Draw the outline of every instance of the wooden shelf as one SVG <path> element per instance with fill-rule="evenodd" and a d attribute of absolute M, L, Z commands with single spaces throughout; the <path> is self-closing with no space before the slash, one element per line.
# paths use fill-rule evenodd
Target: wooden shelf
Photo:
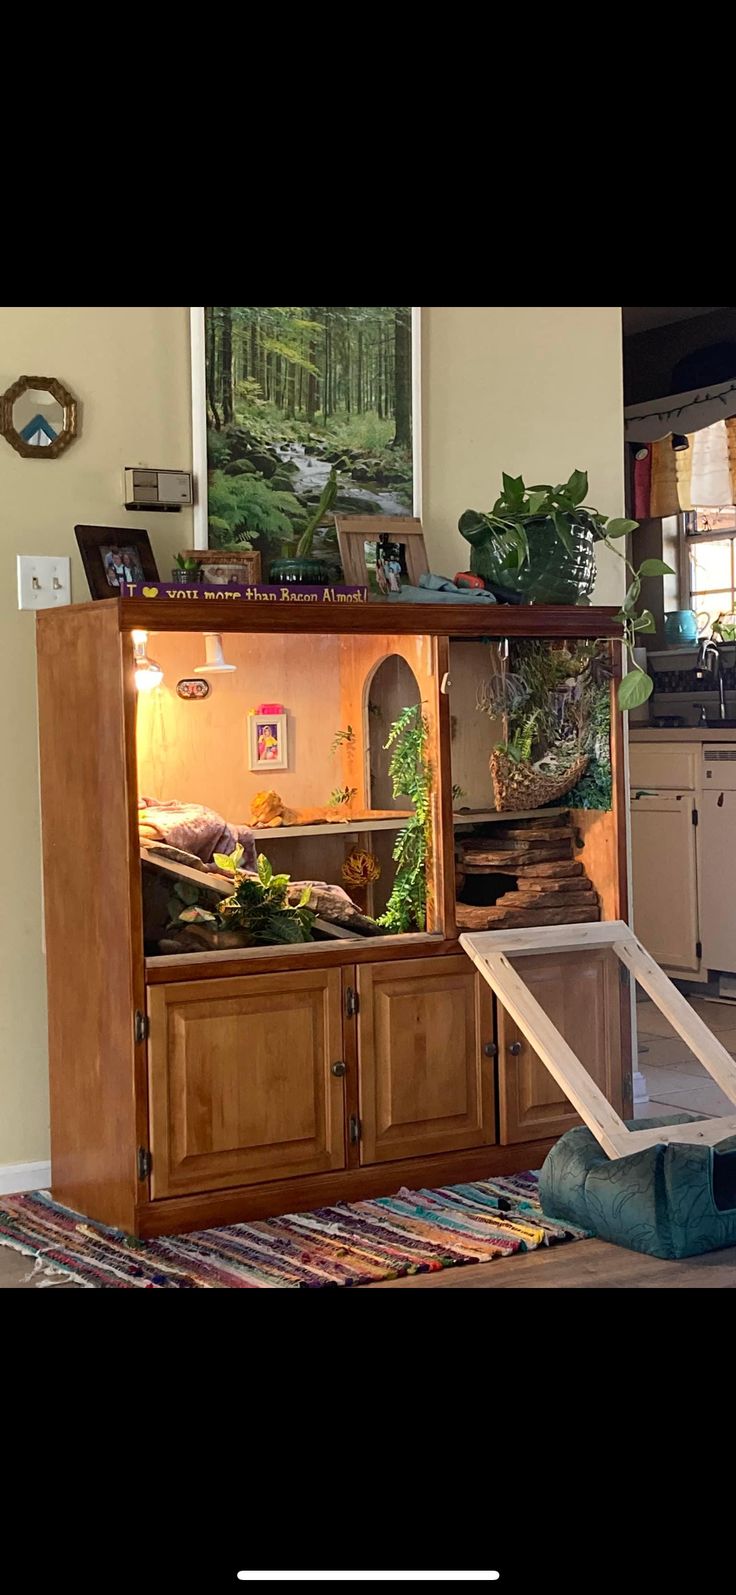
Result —
<path fill-rule="evenodd" d="M 542 808 L 526 810 L 508 810 L 504 811 L 488 810 L 483 810 L 454 813 L 453 818 L 454 826 L 467 825 L 490 822 L 500 822 L 513 823 L 520 820 L 559 814 L 569 811 L 564 807 L 547 806 Z"/>
<path fill-rule="evenodd" d="M 256 826 L 252 827 L 254 837 L 271 839 L 334 835 L 345 835 L 358 833 L 397 830 L 404 826 L 411 814 L 397 814 L 395 818 L 374 820 L 369 817 L 353 820 L 278 827 Z"/>
<path fill-rule="evenodd" d="M 336 633 L 366 635 L 417 635 L 489 638 L 518 637 L 622 637 L 616 607 L 493 604 L 393 603 L 374 601 L 363 603 L 285 603 L 227 598 L 209 602 L 184 598 L 177 600 L 136 598 L 100 600 L 72 607 L 81 619 L 86 612 L 100 612 L 104 603 L 122 632 L 137 629 L 149 631 L 281 632 L 323 634 Z M 46 629 L 52 611 L 38 611 L 37 630 Z"/>

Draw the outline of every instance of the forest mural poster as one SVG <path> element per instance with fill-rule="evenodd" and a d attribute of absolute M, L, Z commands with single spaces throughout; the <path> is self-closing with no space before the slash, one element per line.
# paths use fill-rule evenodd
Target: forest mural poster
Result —
<path fill-rule="evenodd" d="M 204 379 L 200 386 L 206 412 L 207 544 L 212 547 L 252 547 L 261 550 L 265 580 L 269 560 L 293 553 L 302 530 L 319 500 L 333 466 L 336 470 L 338 489 L 334 509 L 344 514 L 385 516 L 418 514 L 415 485 L 413 404 L 418 354 L 412 307 L 205 307 L 204 312 Z M 322 552 L 337 555 L 334 529 L 321 533 Z"/>

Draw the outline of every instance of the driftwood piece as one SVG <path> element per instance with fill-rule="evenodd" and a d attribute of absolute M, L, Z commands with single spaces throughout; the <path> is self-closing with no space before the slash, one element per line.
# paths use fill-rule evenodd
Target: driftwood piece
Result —
<path fill-rule="evenodd" d="M 465 858 L 463 866 L 467 874 L 504 873 L 518 875 L 528 863 L 565 863 L 569 857 L 569 852 L 559 852 L 551 859 L 548 853 L 538 854 L 534 852 L 516 853 L 488 853 Z"/>
<path fill-rule="evenodd" d="M 460 929 L 481 929 L 522 928 L 528 926 L 554 925 L 598 921 L 600 916 L 599 907 L 572 907 L 565 909 L 505 909 L 497 906 L 481 907 L 458 903 L 456 907 L 456 922 Z"/>
<path fill-rule="evenodd" d="M 518 872 L 520 878 L 545 880 L 550 878 L 557 879 L 584 875 L 584 867 L 581 861 L 570 861 L 566 859 L 555 862 L 538 862 L 521 866 Z"/>
<path fill-rule="evenodd" d="M 569 825 L 564 827 L 540 827 L 535 825 L 528 828 L 499 826 L 494 825 L 493 836 L 494 842 L 498 836 L 499 842 L 508 841 L 514 843 L 529 841 L 534 842 L 559 843 L 566 835 L 571 834 Z"/>
<path fill-rule="evenodd" d="M 555 907 L 563 908 L 567 906 L 576 907 L 594 906 L 598 900 L 596 895 L 591 892 L 572 892 L 561 894 L 543 892 L 532 894 L 519 891 L 506 893 L 496 900 L 496 906 L 526 908 L 536 912 L 538 908 Z"/>
<path fill-rule="evenodd" d="M 572 893 L 593 892 L 593 884 L 586 875 L 566 876 L 561 879 L 549 877 L 538 879 L 530 879 L 526 877 L 518 877 L 518 889 L 530 895 L 553 893 L 559 893 L 565 895 Z"/>
<path fill-rule="evenodd" d="M 300 902 L 305 891 L 309 888 L 309 896 L 304 904 L 316 913 L 321 919 L 333 924 L 346 927 L 360 934 L 373 936 L 383 934 L 383 929 L 376 921 L 362 913 L 342 889 L 323 882 L 289 882 L 287 890 L 287 902 L 294 907 Z"/>

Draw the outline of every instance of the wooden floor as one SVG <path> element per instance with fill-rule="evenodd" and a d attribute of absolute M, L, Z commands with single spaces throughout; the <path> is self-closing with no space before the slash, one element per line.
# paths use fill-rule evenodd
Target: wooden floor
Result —
<path fill-rule="evenodd" d="M 365 1287 L 372 1289 L 400 1289 L 609 1288 L 736 1288 L 736 1247 L 678 1262 L 662 1261 L 590 1239 L 491 1263 L 451 1268 L 430 1276 L 424 1275 Z M 33 1259 L 0 1246 L 0 1289 L 35 1289 L 43 1275 L 33 1273 Z M 78 1289 L 83 1287 L 56 1277 L 55 1288 Z"/>
<path fill-rule="evenodd" d="M 424 1275 L 373 1285 L 371 1289 L 562 1288 L 736 1288 L 736 1248 L 729 1248 L 694 1258 L 678 1261 L 660 1260 L 595 1240 L 572 1243 L 495 1262 L 448 1269 L 437 1275 Z"/>

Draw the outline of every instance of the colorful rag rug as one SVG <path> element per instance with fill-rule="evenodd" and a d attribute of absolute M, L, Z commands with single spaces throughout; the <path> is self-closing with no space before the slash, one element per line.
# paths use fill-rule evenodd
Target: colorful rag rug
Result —
<path fill-rule="evenodd" d="M 542 1246 L 586 1238 L 588 1231 L 544 1217 L 537 1198 L 537 1174 L 529 1172 L 507 1177 L 436 1189 L 400 1190 L 397 1195 L 325 1207 L 315 1211 L 144 1241 L 97 1224 L 57 1204 L 44 1192 L 5 1198 L 0 1205 L 0 1243 L 35 1257 L 39 1284 L 72 1279 L 89 1288 L 306 1288 L 343 1285 L 359 1285 L 505 1257 Z"/>

